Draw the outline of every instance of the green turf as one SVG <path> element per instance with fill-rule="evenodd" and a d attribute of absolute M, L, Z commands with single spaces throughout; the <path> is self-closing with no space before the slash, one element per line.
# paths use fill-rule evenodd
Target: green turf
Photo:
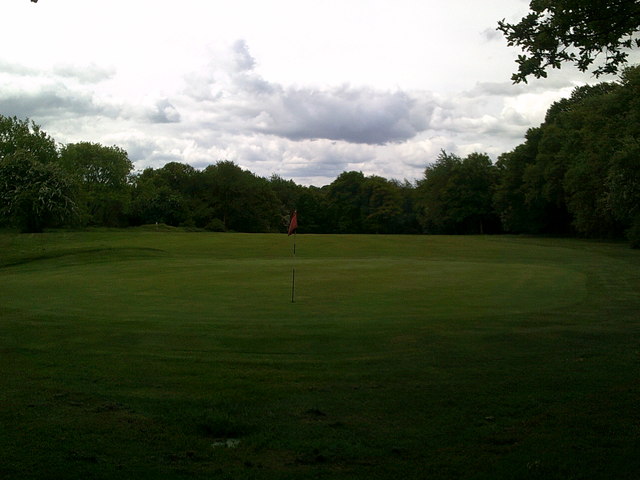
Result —
<path fill-rule="evenodd" d="M 168 231 L 105 231 L 32 235 L 0 234 L 0 478 L 241 478 L 568 479 L 638 478 L 640 467 L 640 253 L 617 244 L 573 240 L 506 237 L 354 236 L 298 235 L 296 259 L 291 256 L 291 238 L 284 235 L 203 234 Z M 296 266 L 296 303 L 291 303 L 291 267 Z"/>

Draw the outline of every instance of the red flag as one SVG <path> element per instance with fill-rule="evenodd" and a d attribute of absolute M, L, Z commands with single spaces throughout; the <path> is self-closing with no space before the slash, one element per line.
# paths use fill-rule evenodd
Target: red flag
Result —
<path fill-rule="evenodd" d="M 297 219 L 297 211 L 294 211 L 294 212 L 291 218 L 288 230 L 288 234 L 289 236 L 295 232 L 298 226 Z"/>

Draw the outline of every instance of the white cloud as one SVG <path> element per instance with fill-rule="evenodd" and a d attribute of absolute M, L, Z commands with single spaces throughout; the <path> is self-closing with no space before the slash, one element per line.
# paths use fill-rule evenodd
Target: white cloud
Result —
<path fill-rule="evenodd" d="M 521 142 L 527 129 L 540 123 L 548 106 L 579 84 L 595 81 L 570 69 L 555 72 L 547 79 L 514 86 L 509 81 L 517 52 L 507 47 L 495 29 L 498 19 L 516 20 L 527 11 L 527 1 L 501 0 L 480 5 L 476 0 L 394 0 L 309 1 L 305 0 L 239 0 L 166 2 L 114 0 L 97 6 L 78 0 L 32 3 L 25 0 L 0 4 L 0 18 L 9 19 L 0 31 L 0 42 L 11 47 L 0 52 L 0 114 L 32 118 L 60 142 L 93 141 L 125 147 L 138 169 L 178 160 L 200 168 L 222 159 L 230 160 L 262 176 L 274 173 L 307 184 L 325 185 L 345 170 L 354 169 L 391 178 L 417 179 L 442 149 L 462 155 L 478 150 L 496 157 Z M 100 22 L 86 21 L 98 14 Z"/>
<path fill-rule="evenodd" d="M 185 93 L 192 112 L 214 128 L 229 132 L 274 135 L 293 140 L 311 140 L 315 139 L 338 140 L 354 143 L 377 144 L 406 141 L 425 129 L 430 115 L 429 105 L 402 91 L 381 91 L 366 87 L 351 87 L 347 85 L 323 88 L 297 87 L 287 87 L 267 81 L 254 71 L 255 61 L 250 55 L 244 41 L 237 41 L 232 48 L 234 61 L 230 68 L 228 64 L 211 62 L 205 75 L 192 75 Z"/>

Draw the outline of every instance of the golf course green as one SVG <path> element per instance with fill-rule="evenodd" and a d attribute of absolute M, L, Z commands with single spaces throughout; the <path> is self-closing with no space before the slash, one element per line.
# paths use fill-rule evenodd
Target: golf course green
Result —
<path fill-rule="evenodd" d="M 640 253 L 622 244 L 569 239 L 498 236 L 297 235 L 295 257 L 292 237 L 273 234 L 189 233 L 173 229 L 149 228 L 23 235 L 0 232 L 0 478 L 148 479 L 352 479 L 572 479 L 639 478 L 640 459 Z M 292 269 L 295 273 L 295 295 L 292 303 Z"/>

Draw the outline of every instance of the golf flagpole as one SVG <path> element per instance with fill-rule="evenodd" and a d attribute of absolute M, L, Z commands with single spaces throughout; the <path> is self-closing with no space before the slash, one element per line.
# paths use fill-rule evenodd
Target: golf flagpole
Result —
<path fill-rule="evenodd" d="M 295 265 L 296 249 L 296 245 L 297 221 L 297 211 L 294 210 L 290 220 L 288 231 L 288 236 L 291 236 L 293 233 L 293 256 L 294 262 L 292 268 L 292 276 L 291 299 L 291 303 L 295 303 Z"/>
<path fill-rule="evenodd" d="M 291 303 L 295 303 L 295 266 L 293 266 L 292 269 L 292 279 L 291 298 Z"/>

